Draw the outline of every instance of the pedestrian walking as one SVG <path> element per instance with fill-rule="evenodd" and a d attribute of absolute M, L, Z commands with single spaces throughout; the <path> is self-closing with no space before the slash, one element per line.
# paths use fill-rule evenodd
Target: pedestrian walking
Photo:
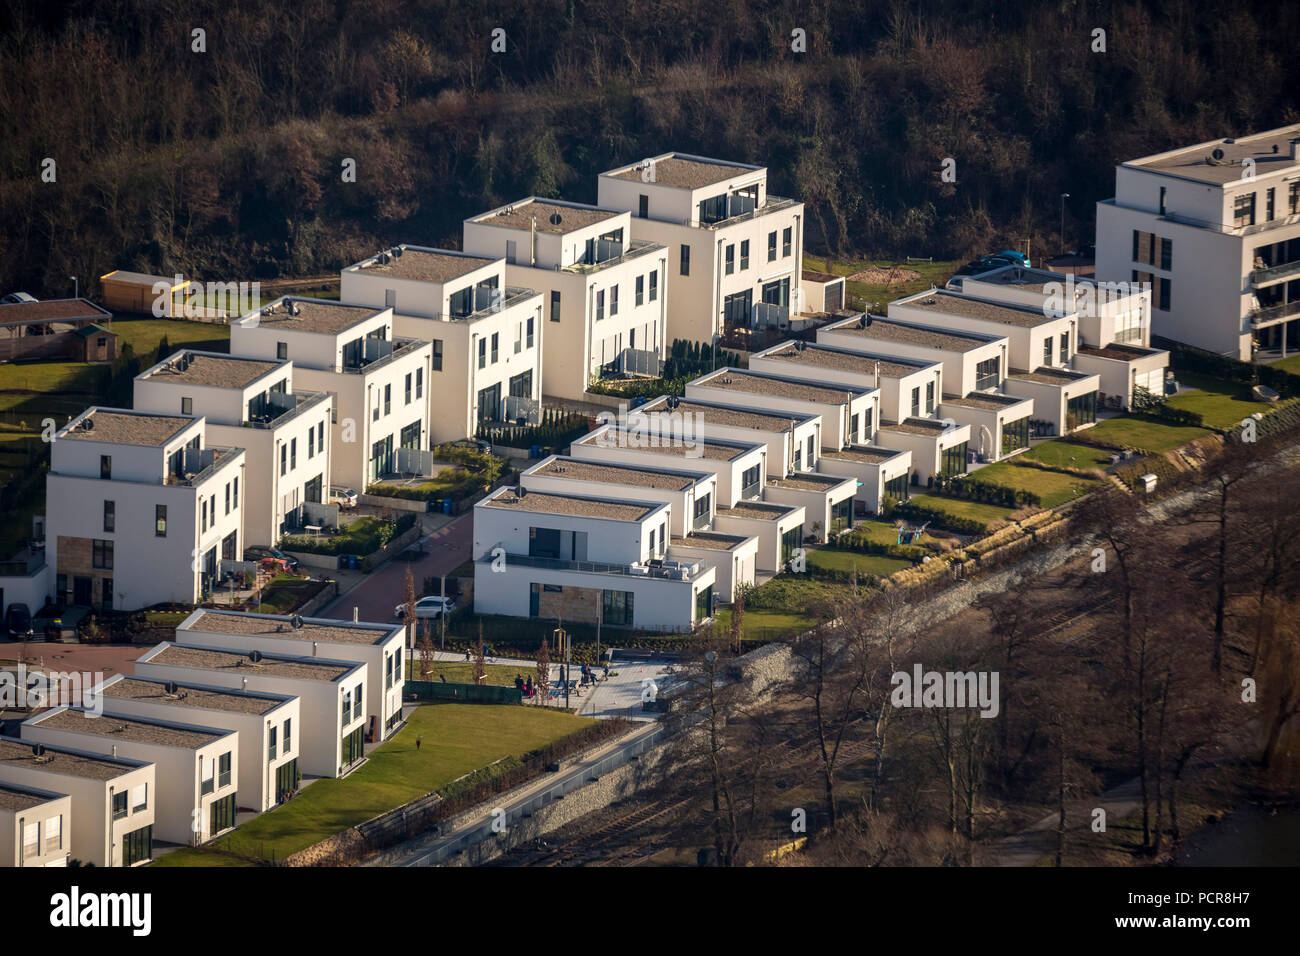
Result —
<path fill-rule="evenodd" d="M 417 735 L 416 744 L 416 748 L 418 752 L 421 749 L 422 741 L 422 736 Z"/>

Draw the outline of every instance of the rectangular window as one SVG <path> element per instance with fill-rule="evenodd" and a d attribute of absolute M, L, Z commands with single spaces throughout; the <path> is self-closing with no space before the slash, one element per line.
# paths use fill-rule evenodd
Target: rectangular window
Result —
<path fill-rule="evenodd" d="M 976 391 L 983 391 L 997 387 L 999 381 L 1000 361 L 996 356 L 977 363 L 975 387 Z"/>
<path fill-rule="evenodd" d="M 649 197 L 645 194 L 639 194 L 638 203 L 638 212 L 639 218 L 648 218 L 648 205 Z"/>
<path fill-rule="evenodd" d="M 231 508 L 231 487 L 229 483 L 226 483 L 224 490 L 224 514 L 229 515 Z"/>
<path fill-rule="evenodd" d="M 602 611 L 602 619 L 603 623 L 614 626 L 631 626 L 634 618 L 634 596 L 632 592 L 626 591 L 603 590 Z"/>
<path fill-rule="evenodd" d="M 422 398 L 423 388 L 423 368 L 417 368 L 415 375 L 415 398 L 418 400 Z M 531 318 L 529 321 L 530 334 L 531 332 Z M 531 337 L 530 342 L 531 345 Z"/>
<path fill-rule="evenodd" d="M 768 242 L 767 257 L 769 262 L 775 261 L 777 253 L 777 233 L 775 230 L 768 233 Z"/>
<path fill-rule="evenodd" d="M 385 689 L 391 689 L 393 681 L 393 659 L 391 655 L 385 656 Z"/>
<path fill-rule="evenodd" d="M 124 790 L 113 792 L 112 801 L 112 819 L 115 820 L 125 818 L 128 813 L 128 793 Z"/>
<path fill-rule="evenodd" d="M 1160 269 L 1167 271 L 1172 271 L 1172 240 L 1164 238 L 1160 240 Z"/>
<path fill-rule="evenodd" d="M 534 319 L 530 317 L 526 320 L 525 329 L 525 348 L 529 349 L 533 348 L 534 342 Z"/>
<path fill-rule="evenodd" d="M 315 450 L 315 439 L 316 429 L 314 428 L 310 428 L 307 434 L 308 440 L 308 452 L 307 456 L 309 461 L 314 458 Z"/>
<path fill-rule="evenodd" d="M 782 256 L 787 257 L 791 255 L 792 249 L 792 227 L 786 227 L 782 233 Z"/>
<path fill-rule="evenodd" d="M 749 250 L 750 244 L 749 240 L 743 240 L 740 244 L 740 261 L 739 270 L 744 271 L 749 268 Z"/>
<path fill-rule="evenodd" d="M 155 535 L 158 537 L 166 537 L 167 533 L 167 505 L 156 505 L 155 510 Z"/>
<path fill-rule="evenodd" d="M 288 450 L 287 445 L 281 443 L 280 450 L 280 475 L 283 476 L 287 474 L 287 456 Z"/>
<path fill-rule="evenodd" d="M 1052 345 L 1053 347 L 1052 337 L 1044 338 L 1043 351 L 1043 364 L 1049 367 L 1052 363 Z"/>
<path fill-rule="evenodd" d="M 1162 311 L 1169 311 L 1171 307 L 1171 281 L 1167 278 L 1160 278 L 1157 284 L 1158 296 L 1156 308 Z"/>
<path fill-rule="evenodd" d="M 432 371 L 438 372 L 443 370 L 443 340 L 434 339 L 432 342 Z"/>
<path fill-rule="evenodd" d="M 962 442 L 941 451 L 941 457 L 940 474 L 946 476 L 960 475 L 966 473 L 967 463 L 967 442 Z"/>
<path fill-rule="evenodd" d="M 93 568 L 111 570 L 114 566 L 114 542 L 110 540 L 93 539 Z"/>
<path fill-rule="evenodd" d="M 683 243 L 680 247 L 680 268 L 679 266 L 680 275 L 687 276 L 690 274 L 690 246 Z"/>
<path fill-rule="evenodd" d="M 239 479 L 237 475 L 233 480 L 233 506 L 238 509 L 239 503 Z"/>
<path fill-rule="evenodd" d="M 484 338 L 480 338 L 478 345 L 478 368 L 483 370 L 486 366 L 486 356 L 487 340 Z"/>
<path fill-rule="evenodd" d="M 603 290 L 598 290 L 595 294 L 595 321 L 603 320 L 605 313 L 605 294 Z"/>
<path fill-rule="evenodd" d="M 1059 363 L 1063 366 L 1068 363 L 1069 355 L 1069 335 L 1068 331 L 1062 331 L 1059 337 Z"/>
<path fill-rule="evenodd" d="M 644 276 L 638 276 L 635 278 L 634 299 L 634 306 L 641 306 L 644 301 Z"/>
<path fill-rule="evenodd" d="M 147 791 L 148 786 L 146 782 L 133 787 L 130 792 L 131 798 L 132 813 L 141 812 L 148 808 Z"/>
<path fill-rule="evenodd" d="M 292 470 L 296 469 L 296 452 L 297 438 L 295 437 L 291 439 L 290 446 L 290 469 Z"/>
<path fill-rule="evenodd" d="M 231 782 L 231 773 L 232 755 L 230 751 L 220 755 L 218 759 L 218 779 L 217 784 L 219 788 L 229 786 Z"/>
<path fill-rule="evenodd" d="M 1233 227 L 1239 227 L 1255 225 L 1255 196 L 1253 192 L 1247 195 L 1239 196 L 1234 199 L 1233 217 Z"/>
<path fill-rule="evenodd" d="M 130 867 L 137 863 L 149 860 L 152 856 L 152 825 L 147 825 L 125 835 L 122 846 L 122 858 L 124 867 Z"/>
<path fill-rule="evenodd" d="M 734 273 L 735 269 L 735 243 L 726 245 L 724 252 L 725 270 L 725 275 L 730 275 Z"/>
<path fill-rule="evenodd" d="M 111 456 L 105 455 L 100 455 L 100 478 L 106 480 L 111 479 L 112 461 Z"/>
<path fill-rule="evenodd" d="M 206 532 L 208 525 L 208 508 L 206 499 L 201 499 L 201 531 Z"/>
<path fill-rule="evenodd" d="M 181 402 L 181 415 L 192 415 L 192 398 L 186 397 L 182 397 Z"/>
<path fill-rule="evenodd" d="M 1266 192 L 1266 198 L 1265 221 L 1272 221 L 1275 217 L 1275 188 L 1269 188 Z"/>
<path fill-rule="evenodd" d="M 496 364 L 499 360 L 499 333 L 493 333 L 491 337 L 491 363 Z"/>
<path fill-rule="evenodd" d="M 741 497 L 745 499 L 756 497 L 760 495 L 762 490 L 760 483 L 760 477 L 761 469 L 759 465 L 755 465 L 743 471 L 742 478 L 742 482 Z"/>
<path fill-rule="evenodd" d="M 610 317 L 617 315 L 619 310 L 619 286 L 616 284 L 610 288 Z"/>
<path fill-rule="evenodd" d="M 406 373 L 404 381 L 404 405 L 411 405 L 413 393 L 413 377 L 412 373 Z"/>
<path fill-rule="evenodd" d="M 1293 182 L 1289 185 L 1288 196 L 1288 215 L 1294 215 L 1300 213 L 1300 182 Z"/>
<path fill-rule="evenodd" d="M 391 384 L 384 385 L 384 392 L 383 413 L 385 416 L 391 414 Z M 495 335 L 494 338 L 494 355 L 493 359 L 495 362 Z"/>
<path fill-rule="evenodd" d="M 658 275 L 657 270 L 649 274 L 649 302 L 657 301 Z"/>
<path fill-rule="evenodd" d="M 283 727 L 283 747 L 285 753 L 290 753 L 292 746 L 292 739 L 291 730 L 292 732 L 291 718 L 284 720 Z"/>
<path fill-rule="evenodd" d="M 1159 214 L 1163 217 L 1166 213 L 1166 187 L 1162 186 L 1159 189 Z"/>
<path fill-rule="evenodd" d="M 925 410 L 927 415 L 933 413 L 935 406 L 935 383 L 932 381 L 926 383 L 926 406 Z"/>
<path fill-rule="evenodd" d="M 285 342 L 276 342 L 276 349 L 277 359 L 282 360 L 286 360 L 288 357 L 288 344 Z"/>
<path fill-rule="evenodd" d="M 553 322 L 559 322 L 561 314 L 561 292 L 552 290 L 550 294 L 549 313 L 549 319 Z"/>
<path fill-rule="evenodd" d="M 113 606 L 113 578 L 109 577 L 105 577 L 101 579 L 101 604 L 104 610 L 111 610 Z"/>
<path fill-rule="evenodd" d="M 268 760 L 274 760 L 277 756 L 278 730 L 275 726 L 271 726 L 268 730 Z"/>
<path fill-rule="evenodd" d="M 111 533 L 115 531 L 115 501 L 105 500 L 103 503 L 103 531 Z"/>
<path fill-rule="evenodd" d="M 920 387 L 914 387 L 911 392 L 911 417 L 917 417 L 920 415 Z"/>

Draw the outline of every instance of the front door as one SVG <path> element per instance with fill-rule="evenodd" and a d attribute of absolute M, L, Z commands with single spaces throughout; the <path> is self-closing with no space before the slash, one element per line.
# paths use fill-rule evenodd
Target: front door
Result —
<path fill-rule="evenodd" d="M 73 604 L 80 606 L 90 606 L 92 602 L 93 590 L 93 579 L 88 576 L 74 576 L 73 585 Z"/>

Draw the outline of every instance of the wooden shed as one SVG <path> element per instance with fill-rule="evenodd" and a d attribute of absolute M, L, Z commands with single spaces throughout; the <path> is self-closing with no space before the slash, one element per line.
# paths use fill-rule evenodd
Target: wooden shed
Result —
<path fill-rule="evenodd" d="M 70 356 L 74 361 L 93 362 L 111 362 L 117 357 L 117 334 L 99 324 L 91 324 L 78 329 L 71 333 L 69 351 Z"/>
<path fill-rule="evenodd" d="M 180 279 L 176 276 L 159 276 L 115 270 L 100 277 L 102 300 L 109 309 L 118 312 L 129 312 L 154 314 L 154 304 L 166 289 L 164 307 L 160 317 L 184 317 L 183 308 L 186 290 L 190 285 L 190 280 Z"/>

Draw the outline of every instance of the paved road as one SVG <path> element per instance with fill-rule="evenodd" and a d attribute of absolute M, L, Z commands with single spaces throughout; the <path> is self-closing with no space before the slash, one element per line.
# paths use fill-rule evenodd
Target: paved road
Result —
<path fill-rule="evenodd" d="M 417 595 L 420 596 L 424 578 L 449 573 L 472 556 L 472 512 L 468 512 L 420 540 L 426 554 L 420 561 L 391 560 L 367 576 L 358 584 L 322 609 L 318 616 L 322 617 L 351 620 L 354 606 L 359 609 L 359 619 L 363 621 L 393 622 L 393 607 L 404 599 L 406 570 L 410 569 L 414 577 Z"/>

